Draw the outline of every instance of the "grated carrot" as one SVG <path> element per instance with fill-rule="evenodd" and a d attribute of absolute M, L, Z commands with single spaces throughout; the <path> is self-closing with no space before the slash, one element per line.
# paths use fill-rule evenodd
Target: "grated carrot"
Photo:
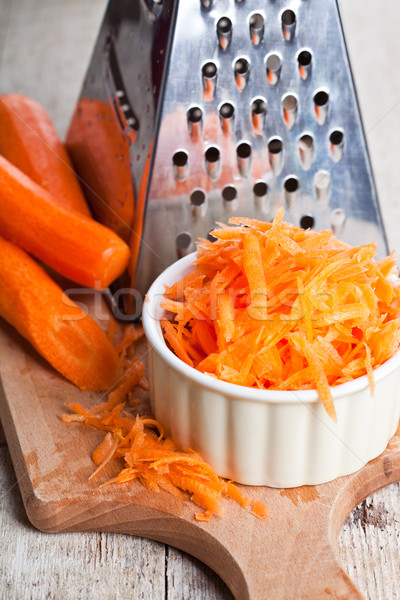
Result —
<path fill-rule="evenodd" d="M 177 448 L 171 438 L 164 436 L 162 425 L 152 418 L 138 415 L 134 416 L 126 411 L 124 403 L 114 406 L 114 399 L 108 401 L 89 410 L 78 404 L 70 404 L 69 408 L 76 414 L 65 414 L 60 417 L 67 423 L 76 421 L 107 431 L 106 436 L 93 452 L 93 460 L 97 467 L 90 479 L 94 478 L 112 459 L 124 459 L 124 467 L 117 476 L 103 483 L 100 487 L 115 484 L 119 485 L 138 480 L 146 487 L 158 493 L 160 488 L 182 499 L 190 499 L 205 510 L 200 513 L 195 513 L 195 520 L 208 522 L 213 515 L 222 515 L 221 497 L 225 496 L 232 499 L 245 508 L 248 508 L 253 515 L 265 520 L 269 518 L 266 506 L 259 502 L 245 497 L 239 487 L 218 477 L 212 468 L 194 450 Z"/>
<path fill-rule="evenodd" d="M 335 420 L 336 416 L 331 387 L 367 374 L 372 394 L 374 389 L 374 369 L 390 358 L 400 347 L 400 285 L 394 253 L 378 262 L 374 260 L 376 244 L 352 247 L 334 237 L 331 231 L 304 230 L 283 221 L 284 211 L 279 209 L 272 223 L 237 217 L 230 219 L 230 225 L 221 225 L 211 232 L 216 241 L 200 240 L 193 271 L 165 291 L 164 307 L 166 311 L 162 326 L 167 344 L 183 360 L 198 370 L 228 382 L 264 389 L 297 390 L 316 388 L 328 414 Z"/>
<path fill-rule="evenodd" d="M 162 489 L 182 500 L 190 499 L 204 510 L 194 514 L 195 519 L 200 522 L 208 522 L 213 515 L 222 515 L 221 497 L 225 496 L 234 500 L 255 516 L 264 520 L 269 518 L 267 507 L 261 503 L 246 497 L 236 485 L 221 479 L 199 454 L 189 448 L 178 448 L 172 439 L 164 435 L 163 425 L 150 416 L 134 414 L 129 410 L 141 403 L 132 397 L 133 391 L 137 386 L 148 389 L 149 385 L 147 378 L 144 374 L 144 363 L 135 358 L 131 361 L 126 359 L 122 361 L 125 371 L 117 386 L 108 394 L 107 400 L 89 409 L 77 403 L 66 404 L 73 413 L 63 414 L 59 417 L 66 423 L 78 423 L 85 424 L 106 432 L 105 437 L 93 451 L 92 460 L 97 467 L 89 478 L 93 480 L 114 459 L 123 459 L 124 465 L 117 476 L 101 484 L 100 488 L 113 484 L 119 485 L 138 480 L 144 486 L 157 493 Z M 135 344 L 142 334 L 142 328 L 130 325 L 125 328 L 121 341 L 116 345 L 124 356 L 128 349 L 135 351 Z M 196 334 L 202 341 L 204 349 L 216 349 L 216 342 L 204 321 L 199 321 Z M 183 327 L 179 325 L 171 326 L 178 339 L 176 346 L 185 357 L 186 336 L 182 332 Z M 188 347 L 190 353 L 198 358 L 199 352 Z M 172 332 L 167 321 L 165 332 Z M 175 294 L 178 287 L 169 289 Z"/>

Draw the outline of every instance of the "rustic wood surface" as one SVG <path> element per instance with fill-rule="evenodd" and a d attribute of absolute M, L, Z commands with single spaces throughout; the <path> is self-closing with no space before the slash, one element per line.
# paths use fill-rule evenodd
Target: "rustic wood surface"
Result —
<path fill-rule="evenodd" d="M 27 520 L 4 439 L 0 437 L 0 483 L 1 487 L 0 534 L 2 551 L 0 555 L 0 596 L 6 598 L 54 598 L 69 599 L 95 597 L 101 600 L 111 598 L 227 599 L 232 597 L 226 587 L 209 569 L 187 555 L 158 543 L 122 534 L 43 534 L 32 528 Z M 65 132 L 88 60 L 106 2 L 90 0 L 0 0 L 0 92 L 19 91 L 34 96 L 46 105 L 61 134 Z M 387 0 L 384 5 L 363 0 L 340 0 L 342 14 L 384 216 L 391 246 L 400 248 L 398 229 L 400 217 L 398 158 L 400 154 L 400 80 L 396 68 L 400 54 L 398 27 L 400 8 L 396 0 Z M 372 600 L 400 598 L 400 571 L 399 530 L 400 500 L 398 483 L 375 494 L 355 509 L 343 528 L 340 539 L 340 554 L 346 570 L 366 596 Z"/>
<path fill-rule="evenodd" d="M 121 467 L 112 463 L 94 480 L 87 479 L 94 469 L 90 454 L 105 434 L 81 424 L 66 425 L 58 416 L 65 411 L 65 403 L 80 403 L 89 407 L 103 399 L 104 395 L 82 392 L 58 374 L 8 324 L 1 322 L 0 327 L 0 369 L 4 394 L 0 394 L 0 414 L 23 501 L 30 522 L 40 530 L 49 533 L 92 531 L 123 533 L 152 538 L 183 550 L 203 561 L 222 577 L 237 600 L 293 600 L 329 600 L 333 597 L 351 600 L 362 600 L 361 594 L 338 562 L 338 536 L 344 520 L 353 508 L 371 492 L 400 479 L 400 427 L 383 454 L 356 473 L 319 486 L 311 486 L 289 489 L 244 486 L 243 492 L 266 504 L 271 518 L 262 522 L 230 500 L 222 500 L 223 518 L 214 518 L 208 523 L 198 523 L 193 519 L 197 508 L 191 503 L 161 491 L 157 495 L 136 481 L 124 486 L 109 486 L 99 489 L 99 484 L 116 475 Z M 149 393 L 141 389 L 139 414 L 149 414 Z M 136 350 L 146 363 L 147 347 L 144 341 Z M 90 302 L 86 296 L 77 300 Z"/>

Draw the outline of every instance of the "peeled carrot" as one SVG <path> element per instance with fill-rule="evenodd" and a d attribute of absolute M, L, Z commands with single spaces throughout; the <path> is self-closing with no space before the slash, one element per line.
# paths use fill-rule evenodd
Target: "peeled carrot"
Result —
<path fill-rule="evenodd" d="M 200 240 L 197 259 L 192 272 L 166 290 L 162 306 L 167 313 L 161 324 L 166 342 L 179 358 L 200 371 L 228 382 L 264 389 L 289 390 L 316 389 L 329 416 L 336 419 L 331 387 L 367 374 L 372 394 L 374 389 L 374 369 L 390 358 L 400 348 L 400 283 L 394 254 L 378 262 L 373 259 L 376 249 L 374 243 L 354 248 L 335 238 L 330 231 L 319 232 L 304 230 L 284 222 L 281 208 L 271 224 L 247 218 L 233 218 L 230 222 L 234 227 L 223 225 L 211 232 L 217 241 Z"/>
<path fill-rule="evenodd" d="M 129 247 L 113 232 L 91 219 L 61 207 L 51 194 L 33 181 L 3 157 L 0 156 L 0 234 L 38 258 L 69 279 L 89 287 L 105 288 L 126 269 L 129 257 Z"/>
<path fill-rule="evenodd" d="M 108 388 L 115 382 L 120 373 L 120 363 L 117 354 L 98 324 L 87 315 L 82 308 L 73 303 L 34 260 L 22 250 L 0 237 L 0 316 L 13 325 L 54 368 L 81 389 L 100 391 Z"/>
<path fill-rule="evenodd" d="M 0 154 L 17 167 L 34 181 L 53 194 L 59 205 L 67 209 L 78 211 L 87 217 L 91 216 L 83 194 L 66 150 L 57 133 L 44 107 L 34 100 L 23 95 L 10 93 L 0 96 Z"/>
<path fill-rule="evenodd" d="M 128 242 L 131 234 L 134 221 L 134 209 L 135 205 L 134 186 L 131 169 L 130 148 L 130 142 L 122 130 L 113 106 L 106 102 L 97 99 L 81 98 L 78 103 L 67 137 L 66 144 L 74 164 L 84 183 L 84 190 L 96 219 L 119 235 L 124 241 Z"/>

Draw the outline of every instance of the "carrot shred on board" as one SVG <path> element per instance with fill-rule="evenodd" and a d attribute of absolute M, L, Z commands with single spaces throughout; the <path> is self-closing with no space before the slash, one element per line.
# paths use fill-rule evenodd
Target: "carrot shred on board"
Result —
<path fill-rule="evenodd" d="M 263 520 L 269 519 L 267 507 L 260 502 L 246 497 L 238 486 L 220 478 L 198 453 L 189 448 L 178 448 L 172 438 L 165 436 L 163 426 L 151 416 L 135 414 L 128 410 L 141 402 L 132 398 L 133 390 L 138 386 L 148 390 L 148 381 L 144 373 L 144 364 L 137 357 L 130 360 L 124 359 L 125 372 L 115 387 L 109 392 L 106 400 L 88 409 L 77 403 L 69 403 L 65 405 L 73 412 L 60 415 L 61 420 L 67 423 L 77 423 L 89 425 L 105 432 L 105 436 L 92 453 L 93 462 L 97 467 L 88 479 L 93 480 L 114 459 L 123 459 L 124 465 L 117 476 L 102 483 L 100 488 L 113 484 L 120 485 L 137 480 L 148 489 L 158 493 L 161 489 L 182 500 L 190 499 L 204 510 L 193 517 L 200 522 L 207 522 L 215 515 L 222 515 L 221 497 L 225 496 L 234 500 L 241 506 L 248 509 L 249 513 Z M 116 346 L 123 355 L 129 350 L 135 351 L 135 344 L 142 335 L 143 329 L 130 325 L 125 330 L 120 341 Z M 201 322 L 198 333 L 205 348 L 216 349 L 216 340 Z M 178 325 L 173 328 L 179 338 L 179 348 L 185 353 L 184 347 L 188 344 Z M 193 354 L 200 355 L 199 350 Z"/>
<path fill-rule="evenodd" d="M 127 349 L 137 341 L 144 335 L 144 329 L 140 326 L 128 325 L 125 329 L 123 335 L 121 339 L 115 346 L 115 350 L 121 355 L 125 354 Z M 111 330 L 111 323 L 110 328 Z"/>
<path fill-rule="evenodd" d="M 267 507 L 260 502 L 245 496 L 239 487 L 218 477 L 214 471 L 202 458 L 199 454 L 189 449 L 179 449 L 170 438 L 164 436 L 162 425 L 153 418 L 131 414 L 126 411 L 124 403 L 115 407 L 113 398 L 109 401 L 89 410 L 78 404 L 70 404 L 69 408 L 76 413 L 61 415 L 62 420 L 68 423 L 74 421 L 73 416 L 79 417 L 78 422 L 93 426 L 107 432 L 105 437 L 93 452 L 93 461 L 98 467 L 90 477 L 92 479 L 113 459 L 124 459 L 124 467 L 117 476 L 101 484 L 100 488 L 112 484 L 121 485 L 138 479 L 141 483 L 152 491 L 159 492 L 160 488 L 182 499 L 190 499 L 205 511 L 195 514 L 195 520 L 205 522 L 209 521 L 213 515 L 222 515 L 221 497 L 225 496 L 232 499 L 255 516 L 264 520 L 269 518 Z"/>
<path fill-rule="evenodd" d="M 284 211 L 279 209 L 272 223 L 241 217 L 232 218 L 229 225 L 220 224 L 212 233 L 215 241 L 200 239 L 192 272 L 165 290 L 163 305 L 166 314 L 161 324 L 166 342 L 178 357 L 201 372 L 228 382 L 263 389 L 291 390 L 316 389 L 329 416 L 336 419 L 331 387 L 367 374 L 372 394 L 374 390 L 374 369 L 390 358 L 400 347 L 400 282 L 394 253 L 378 262 L 374 260 L 376 244 L 353 247 L 335 238 L 331 231 L 304 230 L 283 221 Z"/>

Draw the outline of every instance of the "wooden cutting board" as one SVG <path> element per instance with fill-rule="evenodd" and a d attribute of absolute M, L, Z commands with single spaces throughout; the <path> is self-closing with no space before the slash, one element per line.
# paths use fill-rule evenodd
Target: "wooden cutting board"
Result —
<path fill-rule="evenodd" d="M 90 454 L 102 438 L 102 433 L 79 424 L 66 425 L 59 418 L 65 402 L 78 401 L 89 406 L 99 401 L 99 395 L 80 392 L 48 366 L 13 329 L 1 321 L 0 328 L 0 371 L 4 392 L 0 397 L 1 418 L 27 513 L 32 525 L 46 532 L 87 531 L 103 531 L 127 533 L 151 538 L 174 546 L 191 554 L 207 564 L 225 580 L 237 600 L 345 600 L 361 599 L 362 595 L 340 566 L 337 541 L 342 524 L 353 508 L 375 490 L 400 479 L 400 430 L 392 439 L 384 453 L 355 474 L 324 485 L 279 490 L 265 487 L 247 488 L 248 493 L 268 504 L 271 519 L 264 523 L 228 500 L 224 501 L 224 518 L 215 517 L 208 523 L 196 523 L 193 518 L 196 506 L 162 492 L 158 494 L 149 491 L 136 482 L 122 486 L 109 486 L 98 490 L 98 485 L 114 474 L 113 466 L 96 481 L 87 479 L 94 469 Z M 148 400 L 143 398 L 145 411 Z"/>

